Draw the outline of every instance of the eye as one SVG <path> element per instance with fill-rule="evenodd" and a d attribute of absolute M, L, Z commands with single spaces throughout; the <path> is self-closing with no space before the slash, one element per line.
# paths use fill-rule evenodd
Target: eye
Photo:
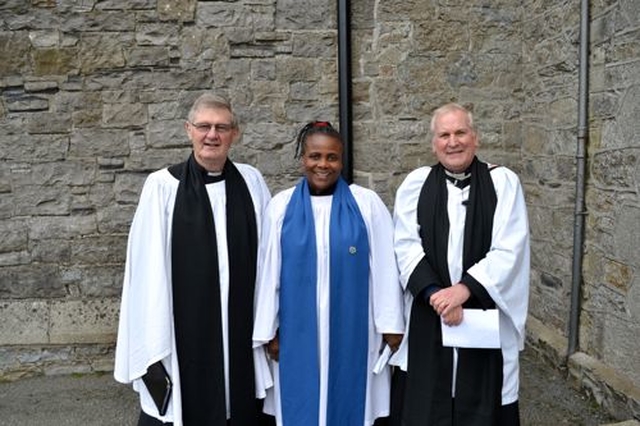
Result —
<path fill-rule="evenodd" d="M 208 133 L 211 129 L 213 126 L 209 124 L 194 124 L 194 128 L 198 131 L 204 133 Z"/>

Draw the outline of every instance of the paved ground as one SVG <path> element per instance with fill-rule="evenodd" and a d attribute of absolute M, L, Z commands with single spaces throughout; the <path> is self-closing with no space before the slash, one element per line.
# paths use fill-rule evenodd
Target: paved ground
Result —
<path fill-rule="evenodd" d="M 138 411 L 137 395 L 129 387 L 116 383 L 110 374 L 100 375 L 38 377 L 10 383 L 0 383 L 0 425 L 14 426 L 69 425 L 76 426 L 135 425 Z M 592 426 L 614 423 L 614 420 L 601 411 L 594 403 L 566 384 L 561 373 L 538 359 L 532 351 L 526 350 L 522 357 L 522 385 L 520 401 L 522 422 L 523 426 L 585 425 Z"/>

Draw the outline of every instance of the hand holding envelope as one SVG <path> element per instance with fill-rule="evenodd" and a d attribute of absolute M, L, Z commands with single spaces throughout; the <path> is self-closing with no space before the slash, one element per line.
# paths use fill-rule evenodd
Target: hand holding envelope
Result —
<path fill-rule="evenodd" d="M 442 322 L 442 342 L 443 346 L 463 348 L 500 348 L 499 309 L 490 309 L 486 310 L 478 309 L 463 309 L 463 321 L 458 326 L 449 326 Z"/>

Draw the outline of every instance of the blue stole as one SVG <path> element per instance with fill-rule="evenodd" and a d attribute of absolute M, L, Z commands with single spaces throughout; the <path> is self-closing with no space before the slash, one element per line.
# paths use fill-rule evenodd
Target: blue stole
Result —
<path fill-rule="evenodd" d="M 368 343 L 369 249 L 367 229 L 357 204 L 346 182 L 341 177 L 337 182 L 333 196 L 330 218 L 330 323 L 327 424 L 332 426 L 343 425 L 362 426 L 364 422 L 367 376 Z M 317 286 L 317 256 L 314 219 L 307 179 L 303 178 L 295 188 L 285 213 L 281 237 L 282 256 L 279 319 L 279 353 L 282 415 L 284 426 L 318 426 L 320 379 L 316 292 Z"/>

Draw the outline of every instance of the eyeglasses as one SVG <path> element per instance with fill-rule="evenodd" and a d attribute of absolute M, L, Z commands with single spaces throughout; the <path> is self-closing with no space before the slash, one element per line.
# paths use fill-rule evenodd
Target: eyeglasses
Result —
<path fill-rule="evenodd" d="M 200 123 L 196 123 L 188 122 L 197 131 L 202 134 L 207 134 L 214 128 L 217 133 L 224 134 L 230 132 L 233 128 L 233 124 L 218 124 Z"/>

